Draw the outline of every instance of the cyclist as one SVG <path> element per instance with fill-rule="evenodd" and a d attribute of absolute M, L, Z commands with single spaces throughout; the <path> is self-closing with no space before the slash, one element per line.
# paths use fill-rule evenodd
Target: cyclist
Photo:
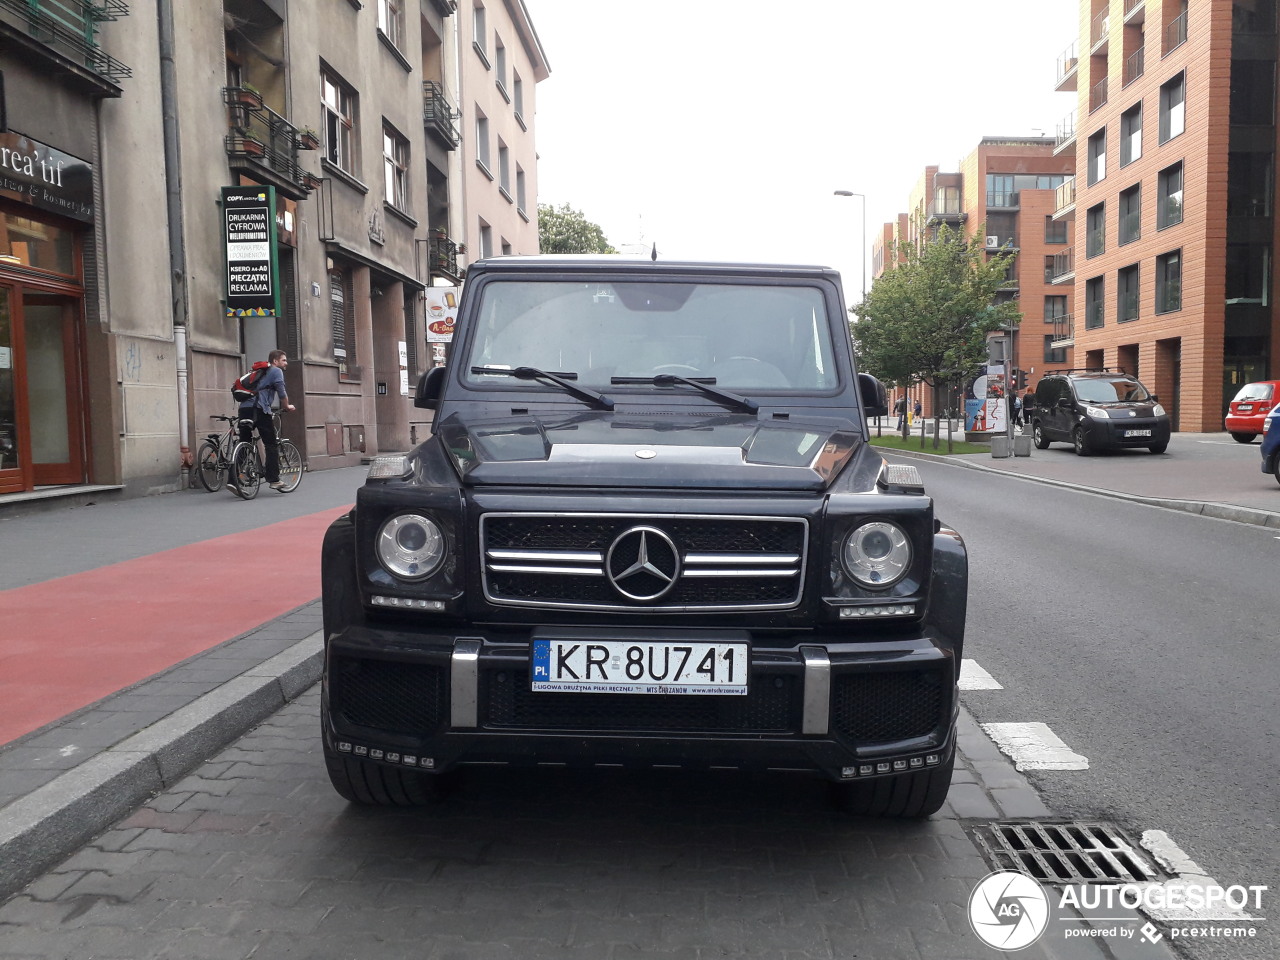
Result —
<path fill-rule="evenodd" d="M 284 485 L 280 478 L 279 446 L 271 411 L 276 399 L 280 400 L 282 410 L 295 411 L 295 407 L 288 399 L 283 373 L 288 363 L 286 351 L 275 349 L 268 354 L 268 369 L 256 384 L 253 397 L 239 407 L 240 427 L 240 440 L 247 442 L 252 442 L 254 426 L 263 442 L 266 452 L 264 475 L 272 489 L 283 491 Z M 227 486 L 236 491 L 236 477 L 232 476 Z"/>

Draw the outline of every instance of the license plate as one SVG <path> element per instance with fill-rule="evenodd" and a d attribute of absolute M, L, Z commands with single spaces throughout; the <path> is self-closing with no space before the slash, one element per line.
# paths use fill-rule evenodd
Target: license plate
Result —
<path fill-rule="evenodd" d="M 1123 435 L 1127 438 L 1132 437 L 1150 437 L 1152 433 L 1151 429 L 1133 429 L 1129 430 L 1125 430 Z"/>
<path fill-rule="evenodd" d="M 1251 412 L 1253 408 L 1252 409 L 1252 404 L 1242 403 L 1237 405 L 1237 412 L 1240 413 Z"/>
<path fill-rule="evenodd" d="M 749 660 L 748 644 L 735 642 L 666 641 L 605 641 L 558 639 L 534 639 L 532 655 L 532 690 L 548 692 L 589 692 L 635 694 L 746 695 Z"/>

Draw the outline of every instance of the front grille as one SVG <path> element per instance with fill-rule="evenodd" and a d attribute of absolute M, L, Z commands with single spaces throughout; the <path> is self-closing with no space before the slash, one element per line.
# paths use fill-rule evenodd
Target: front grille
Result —
<path fill-rule="evenodd" d="M 435 733 L 446 715 L 445 672 L 441 667 L 366 659 L 344 658 L 337 660 L 331 673 L 330 690 L 331 708 L 349 723 L 400 735 L 420 737 Z"/>
<path fill-rule="evenodd" d="M 564 514 L 489 514 L 481 519 L 484 595 L 493 603 L 543 607 L 630 611 L 685 611 L 786 609 L 799 604 L 804 575 L 808 525 L 803 519 L 785 518 Z M 623 576 L 623 571 L 649 560 L 650 571 Z M 642 558 L 636 529 L 650 530 Z"/>
<path fill-rule="evenodd" d="M 950 706 L 941 672 L 937 670 L 912 670 L 838 674 L 834 677 L 832 700 L 832 729 L 844 737 L 861 744 L 895 741 L 929 735 L 948 722 L 944 713 Z"/>
<path fill-rule="evenodd" d="M 710 733 L 782 733 L 799 729 L 799 691 L 796 677 L 752 673 L 747 696 L 710 696 L 532 692 L 527 671 L 487 671 L 482 678 L 482 725 L 489 728 L 514 728 L 547 730 Z"/>

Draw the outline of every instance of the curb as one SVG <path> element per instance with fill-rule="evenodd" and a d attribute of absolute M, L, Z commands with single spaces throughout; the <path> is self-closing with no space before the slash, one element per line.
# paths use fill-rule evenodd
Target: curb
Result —
<path fill-rule="evenodd" d="M 1066 481 L 999 470 L 979 463 L 950 456 L 887 448 L 881 454 L 939 462 L 1025 481 L 1034 482 L 1155 507 L 1175 510 L 1201 516 L 1280 530 L 1280 513 L 1218 502 L 1195 501 L 1149 497 L 1101 488 L 1091 487 Z"/>
<path fill-rule="evenodd" d="M 175 783 L 219 749 L 239 737 L 312 686 L 320 678 L 323 650 L 322 632 L 318 630 L 277 655 L 249 669 L 185 706 L 71 769 L 0 810 L 0 899 L 7 897 L 138 806 L 142 801 Z"/>

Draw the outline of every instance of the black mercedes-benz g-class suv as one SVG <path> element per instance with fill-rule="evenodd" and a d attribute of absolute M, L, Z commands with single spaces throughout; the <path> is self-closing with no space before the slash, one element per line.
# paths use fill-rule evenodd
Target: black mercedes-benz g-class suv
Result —
<path fill-rule="evenodd" d="M 415 403 L 436 411 L 431 436 L 408 455 L 376 459 L 352 511 L 328 528 L 323 547 L 323 750 L 334 787 L 353 803 L 412 804 L 435 796 L 443 774 L 466 764 L 553 764 L 805 771 L 829 778 L 843 806 L 857 813 L 921 818 L 940 808 L 950 787 L 967 590 L 967 556 L 960 536 L 937 521 L 914 467 L 888 465 L 868 442 L 866 415 L 884 413 L 884 387 L 856 369 L 838 275 L 827 268 L 533 257 L 483 260 L 468 267 L 449 365 L 422 376 Z"/>

